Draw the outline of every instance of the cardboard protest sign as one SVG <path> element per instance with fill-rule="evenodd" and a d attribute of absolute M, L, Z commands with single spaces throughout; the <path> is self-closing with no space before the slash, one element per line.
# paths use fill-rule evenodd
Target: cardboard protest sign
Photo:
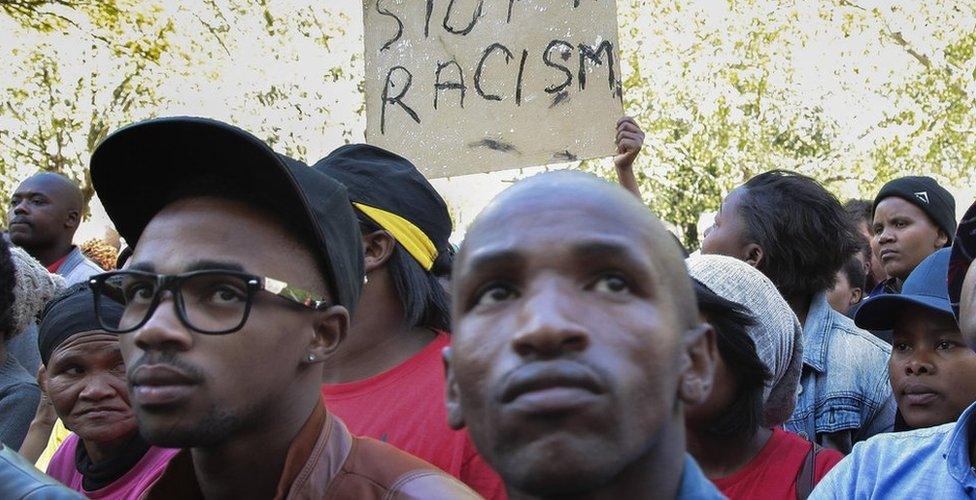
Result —
<path fill-rule="evenodd" d="M 622 115 L 621 84 L 615 0 L 364 0 L 366 83 L 367 141 L 402 155 L 414 162 L 428 177 L 441 177 L 613 155 L 616 120 Z"/>

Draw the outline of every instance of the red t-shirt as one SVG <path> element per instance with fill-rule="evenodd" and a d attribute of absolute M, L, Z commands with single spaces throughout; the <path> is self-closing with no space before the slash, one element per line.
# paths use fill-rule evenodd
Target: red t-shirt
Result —
<path fill-rule="evenodd" d="M 780 429 L 773 429 L 773 434 L 757 456 L 752 459 L 744 468 L 729 476 L 711 479 L 721 492 L 731 500 L 740 499 L 796 499 L 796 487 L 795 483 L 811 445 L 808 441 L 793 433 Z M 839 452 L 831 449 L 823 449 L 816 455 L 814 470 L 815 484 L 819 482 L 844 456 Z"/>
<path fill-rule="evenodd" d="M 322 393 L 329 411 L 343 420 L 353 434 L 370 437 L 389 443 L 438 467 L 458 478 L 487 499 L 506 499 L 506 493 L 501 479 L 478 454 L 466 430 L 454 431 L 448 426 L 445 402 L 445 378 L 442 354 L 443 348 L 450 345 L 450 336 L 440 331 L 436 339 L 414 356 L 391 370 L 364 380 L 342 384 L 326 384 L 322 386 Z"/>

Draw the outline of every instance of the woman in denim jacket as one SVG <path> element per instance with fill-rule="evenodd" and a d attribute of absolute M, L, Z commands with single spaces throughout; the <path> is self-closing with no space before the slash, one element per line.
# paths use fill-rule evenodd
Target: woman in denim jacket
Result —
<path fill-rule="evenodd" d="M 890 353 L 889 345 L 853 324 L 852 320 L 833 310 L 827 302 L 826 293 L 833 285 L 836 272 L 857 250 L 856 229 L 835 197 L 812 179 L 792 172 L 772 171 L 754 177 L 727 195 L 712 227 L 706 232 L 701 252 L 729 255 L 753 265 L 771 279 L 795 312 L 803 327 L 803 366 L 796 408 L 784 428 L 807 437 L 814 437 L 819 444 L 848 453 L 855 442 L 892 429 L 896 408 L 887 376 L 887 363 Z"/>

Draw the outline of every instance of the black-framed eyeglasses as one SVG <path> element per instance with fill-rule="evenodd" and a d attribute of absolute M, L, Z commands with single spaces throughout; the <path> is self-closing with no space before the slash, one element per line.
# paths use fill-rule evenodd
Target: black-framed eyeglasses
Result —
<path fill-rule="evenodd" d="M 315 310 L 320 310 L 330 306 L 325 298 L 292 286 L 283 281 L 242 272 L 226 270 L 203 270 L 174 275 L 165 275 L 133 270 L 123 270 L 94 275 L 89 280 L 89 285 L 94 293 L 96 315 L 102 328 L 108 332 L 122 334 L 134 331 L 142 327 L 154 313 L 161 300 L 162 292 L 168 290 L 172 292 L 174 305 L 179 318 L 187 328 L 203 334 L 228 334 L 240 330 L 247 321 L 256 293 L 263 291 L 291 302 Z M 100 301 L 106 298 L 122 304 L 125 309 L 118 324 L 101 315 Z"/>

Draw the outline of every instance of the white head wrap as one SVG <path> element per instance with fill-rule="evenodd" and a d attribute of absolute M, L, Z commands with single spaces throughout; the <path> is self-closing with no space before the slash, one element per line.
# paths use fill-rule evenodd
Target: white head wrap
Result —
<path fill-rule="evenodd" d="M 771 379 L 767 381 L 763 396 L 765 425 L 771 427 L 780 425 L 790 418 L 795 406 L 797 388 L 802 368 L 802 328 L 795 314 L 772 282 L 764 275 L 749 264 L 731 257 L 716 255 L 693 255 L 686 260 L 690 275 L 704 284 L 720 297 L 747 307 L 756 320 L 756 324 L 747 328 L 747 333 L 755 343 L 758 356 L 766 365 L 772 375 Z"/>

